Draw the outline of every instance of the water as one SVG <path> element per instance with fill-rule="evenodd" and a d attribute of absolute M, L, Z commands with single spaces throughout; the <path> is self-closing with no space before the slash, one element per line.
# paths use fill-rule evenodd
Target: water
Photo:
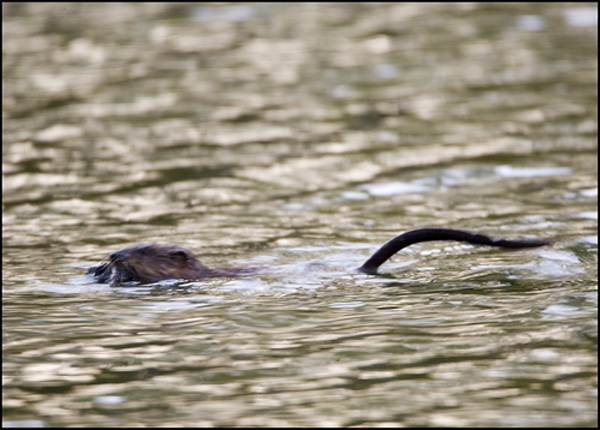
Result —
<path fill-rule="evenodd" d="M 597 25 L 595 5 L 547 4 L 323 4 L 186 5 L 182 4 L 3 4 L 3 418 L 5 426 L 384 426 L 597 426 Z M 94 283 L 83 275 L 87 269 L 118 248 L 149 241 L 178 244 L 196 251 L 207 266 L 268 266 L 272 269 L 245 278 L 115 288 Z M 381 268 L 382 276 L 370 276 L 353 272 L 378 246 L 402 231 L 423 226 L 452 226 L 499 236 L 556 239 L 554 247 L 512 252 L 443 242 L 410 246 Z"/>

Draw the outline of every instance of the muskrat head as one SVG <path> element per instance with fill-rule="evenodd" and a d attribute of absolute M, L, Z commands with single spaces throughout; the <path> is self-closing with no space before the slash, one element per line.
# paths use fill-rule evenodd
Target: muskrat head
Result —
<path fill-rule="evenodd" d="M 196 255 L 187 249 L 172 245 L 142 244 L 120 250 L 110 254 L 110 259 L 107 268 L 111 269 L 113 283 L 120 283 L 134 281 L 142 283 L 150 283 L 168 279 L 179 279 L 194 280 L 203 278 L 209 270 L 201 264 Z"/>

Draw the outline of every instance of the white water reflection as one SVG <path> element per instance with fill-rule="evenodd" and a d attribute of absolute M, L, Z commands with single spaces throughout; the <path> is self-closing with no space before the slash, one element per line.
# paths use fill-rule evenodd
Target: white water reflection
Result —
<path fill-rule="evenodd" d="M 366 191 L 373 196 L 382 197 L 390 196 L 400 194 L 415 193 L 419 193 L 431 191 L 431 187 L 417 183 L 411 183 L 396 181 L 394 182 L 375 184 L 363 184 L 358 188 Z"/>
<path fill-rule="evenodd" d="M 546 22 L 544 18 L 538 15 L 523 15 L 518 17 L 517 22 L 518 26 L 523 29 L 529 31 L 540 31 L 546 28 Z"/>
<path fill-rule="evenodd" d="M 566 24 L 575 27 L 597 27 L 598 15 L 598 11 L 597 7 L 582 7 L 578 8 L 570 9 L 564 12 L 564 19 Z"/>
<path fill-rule="evenodd" d="M 562 304 L 553 304 L 544 309 L 542 312 L 546 314 L 559 315 L 569 315 L 579 311 L 579 308 L 573 306 Z"/>
<path fill-rule="evenodd" d="M 504 177 L 513 178 L 540 177 L 538 176 L 552 176 L 565 175 L 571 173 L 573 169 L 566 167 L 516 167 L 508 165 L 504 165 L 493 168 L 497 175 L 499 175 Z"/>

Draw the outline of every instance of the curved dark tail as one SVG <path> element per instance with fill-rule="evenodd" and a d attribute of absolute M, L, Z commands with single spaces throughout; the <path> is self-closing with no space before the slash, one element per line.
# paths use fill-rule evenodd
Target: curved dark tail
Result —
<path fill-rule="evenodd" d="M 397 252 L 410 245 L 421 242 L 430 241 L 449 240 L 466 242 L 473 244 L 493 246 L 509 248 L 525 248 L 538 247 L 552 244 L 552 241 L 540 240 L 512 240 L 500 238 L 493 238 L 486 235 L 462 230 L 443 228 L 421 228 L 408 231 L 388 241 L 367 260 L 358 270 L 365 273 L 376 273 L 378 268 L 386 261 Z"/>

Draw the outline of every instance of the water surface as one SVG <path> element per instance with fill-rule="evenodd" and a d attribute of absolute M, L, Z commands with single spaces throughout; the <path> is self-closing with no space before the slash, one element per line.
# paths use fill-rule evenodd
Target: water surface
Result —
<path fill-rule="evenodd" d="M 95 4 L 4 4 L 3 11 L 3 417 L 5 426 L 584 426 L 597 427 L 597 31 L 595 4 L 245 4 L 241 5 Z M 246 278 L 116 288 L 94 283 L 82 274 L 113 250 L 143 242 L 173 243 L 196 251 L 208 266 L 269 266 L 273 269 Z M 533 237 L 557 240 L 552 248 L 512 251 L 441 242 L 422 244 L 403 250 L 374 277 L 354 272 L 379 245 L 401 232 L 423 226 L 448 226 L 514 238 Z"/>

